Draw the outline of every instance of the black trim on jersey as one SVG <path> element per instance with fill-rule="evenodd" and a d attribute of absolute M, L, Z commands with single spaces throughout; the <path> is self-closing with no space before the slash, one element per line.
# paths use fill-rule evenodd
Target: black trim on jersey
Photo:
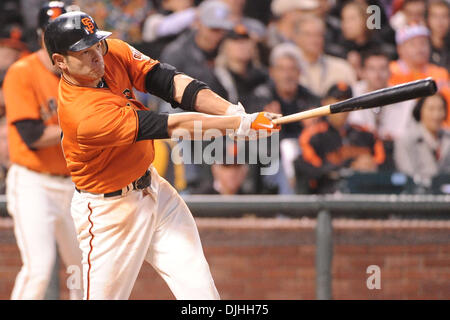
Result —
<path fill-rule="evenodd" d="M 45 129 L 45 125 L 42 119 L 23 119 L 25 120 L 20 120 L 13 123 L 17 129 L 18 132 L 24 142 L 30 150 L 36 150 L 38 149 L 33 147 L 33 144 L 40 139 L 43 134 Z"/>
<path fill-rule="evenodd" d="M 169 138 L 168 129 L 168 114 L 161 114 L 153 111 L 137 110 L 137 114 L 139 125 L 136 141 L 155 139 L 164 139 Z"/>

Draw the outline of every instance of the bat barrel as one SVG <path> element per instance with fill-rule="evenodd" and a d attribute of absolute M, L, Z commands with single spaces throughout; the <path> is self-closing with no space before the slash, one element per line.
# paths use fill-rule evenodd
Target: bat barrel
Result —
<path fill-rule="evenodd" d="M 382 89 L 375 91 L 356 97 L 330 105 L 330 113 L 336 113 L 345 112 L 363 109 L 378 107 L 404 101 L 432 95 L 438 90 L 435 81 L 431 78 L 427 78 L 425 79 L 419 80 L 402 84 L 392 87 Z"/>

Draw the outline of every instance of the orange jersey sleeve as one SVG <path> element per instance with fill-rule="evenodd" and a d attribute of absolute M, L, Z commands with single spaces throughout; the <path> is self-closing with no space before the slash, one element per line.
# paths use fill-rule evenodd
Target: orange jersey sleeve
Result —
<path fill-rule="evenodd" d="M 111 39 L 107 41 L 109 49 L 114 56 L 118 57 L 125 66 L 132 84 L 134 88 L 142 92 L 146 92 L 145 83 L 146 75 L 155 65 L 159 64 L 159 60 L 154 60 L 140 52 L 136 49 L 127 43 L 117 39 Z"/>

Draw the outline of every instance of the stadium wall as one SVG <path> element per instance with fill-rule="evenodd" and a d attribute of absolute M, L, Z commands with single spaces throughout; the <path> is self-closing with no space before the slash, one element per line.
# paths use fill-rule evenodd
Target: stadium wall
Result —
<path fill-rule="evenodd" d="M 408 220 L 361 220 L 333 219 L 334 253 L 332 271 L 333 299 L 450 299 L 450 221 Z M 218 289 L 223 299 L 315 299 L 315 219 L 260 219 L 249 217 L 238 219 L 222 219 L 198 218 L 197 222 L 205 253 Z M 20 268 L 21 262 L 10 219 L 0 219 L 0 299 L 8 299 L 16 276 Z M 163 281 L 149 265 L 144 264 L 131 295 L 131 299 L 174 299 Z M 378 265 L 381 271 L 381 289 L 368 290 L 366 283 L 368 276 L 366 270 L 369 265 Z M 68 298 L 65 269 L 60 267 L 61 298 Z"/>

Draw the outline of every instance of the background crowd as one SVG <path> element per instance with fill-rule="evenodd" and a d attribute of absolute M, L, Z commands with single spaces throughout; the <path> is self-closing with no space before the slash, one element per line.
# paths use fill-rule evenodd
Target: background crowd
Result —
<path fill-rule="evenodd" d="M 64 1 L 74 10 L 79 9 L 91 15 L 102 29 L 113 31 L 113 36 L 127 41 L 148 56 L 173 65 L 179 70 L 206 83 L 216 92 L 233 103 L 241 102 L 248 113 L 266 110 L 287 115 L 402 83 L 433 76 L 440 91 L 432 97 L 399 103 L 382 108 L 358 111 L 285 125 L 279 133 L 280 144 L 276 151 L 279 170 L 275 175 L 262 175 L 261 171 L 267 164 L 260 159 L 257 164 L 181 164 L 173 159 L 171 152 L 177 141 L 155 141 L 156 157 L 154 164 L 161 175 L 165 177 L 179 190 L 186 193 L 234 194 L 269 193 L 281 194 L 302 193 L 364 192 L 377 193 L 404 192 L 422 193 L 426 192 L 449 193 L 450 177 L 450 94 L 449 78 L 450 64 L 450 3 L 443 0 L 362 0 L 344 1 L 322 0 L 133 0 L 125 1 L 103 0 Z M 44 1 L 34 0 L 11 1 L 5 0 L 0 3 L 0 77 L 1 83 L 9 66 L 17 60 L 40 47 L 35 33 L 37 12 Z M 0 90 L 0 182 L 4 179 L 9 163 L 4 101 Z M 162 112 L 182 112 L 173 109 L 166 103 L 147 94 L 138 93 L 139 99 L 153 109 Z M 226 140 L 223 153 L 236 159 L 241 151 L 249 159 L 249 148 L 240 149 L 233 142 Z"/>

